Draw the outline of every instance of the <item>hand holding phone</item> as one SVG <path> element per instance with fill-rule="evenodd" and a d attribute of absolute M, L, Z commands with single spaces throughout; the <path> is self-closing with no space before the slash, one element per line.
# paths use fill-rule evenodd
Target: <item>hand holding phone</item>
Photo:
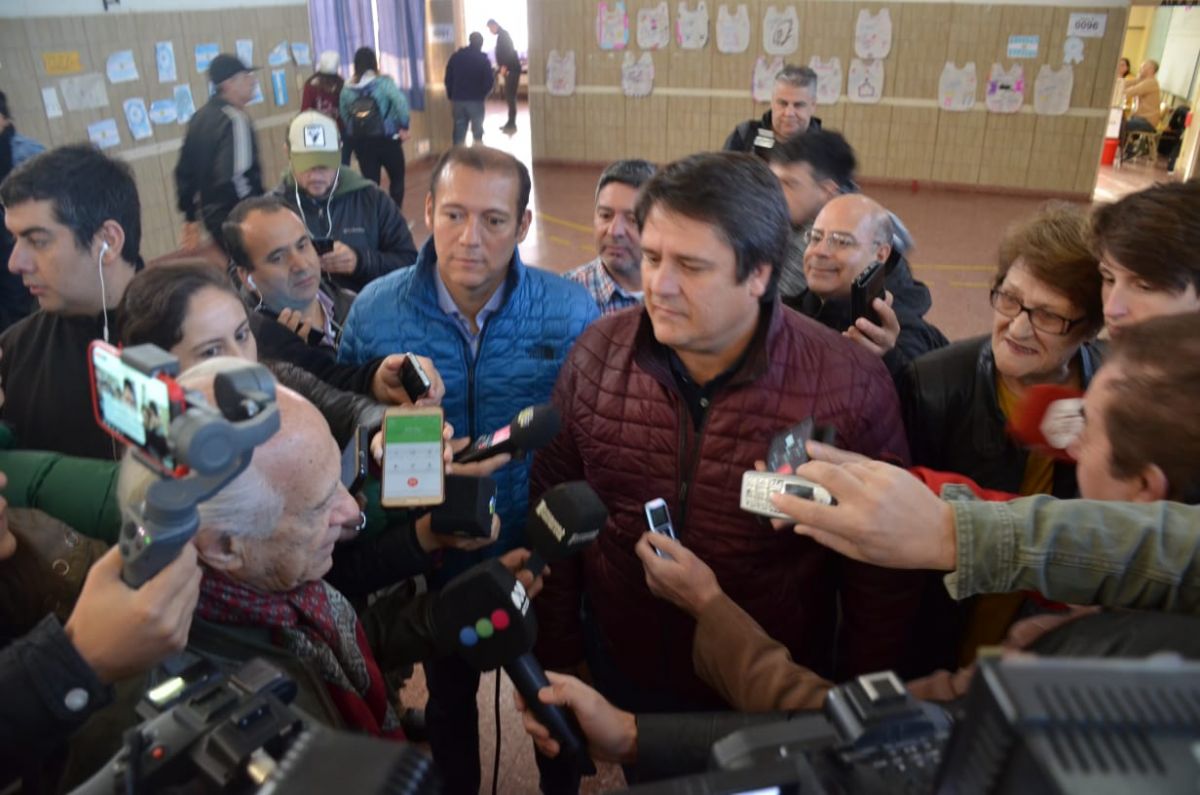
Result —
<path fill-rule="evenodd" d="M 415 402 L 428 394 L 432 386 L 432 381 L 414 354 L 410 352 L 406 353 L 400 369 L 401 384 L 411 400 Z"/>
<path fill-rule="evenodd" d="M 873 301 L 877 298 L 883 298 L 884 294 L 887 271 L 883 263 L 877 261 L 871 264 L 856 277 L 851 286 L 851 323 L 862 317 L 876 325 L 881 325 L 881 320 L 877 312 L 873 307 Z"/>
<path fill-rule="evenodd" d="M 334 239 L 327 237 L 313 237 L 312 242 L 313 246 L 318 255 L 322 255 L 332 252 L 334 245 Z"/>
<path fill-rule="evenodd" d="M 661 498 L 657 498 L 644 503 L 644 509 L 650 531 L 666 536 L 674 540 L 678 541 L 665 500 Z M 660 557 L 671 559 L 668 555 L 656 549 L 656 553 Z"/>
<path fill-rule="evenodd" d="M 384 417 L 383 437 L 384 446 L 382 471 L 381 506 L 391 508 L 441 504 L 444 498 L 443 423 L 443 410 L 439 407 L 396 407 L 388 409 Z"/>

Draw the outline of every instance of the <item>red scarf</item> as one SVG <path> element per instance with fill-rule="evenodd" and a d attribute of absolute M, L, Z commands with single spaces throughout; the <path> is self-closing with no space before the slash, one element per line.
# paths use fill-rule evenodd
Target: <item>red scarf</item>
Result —
<path fill-rule="evenodd" d="M 309 582 L 285 593 L 263 593 L 205 568 L 196 615 L 213 623 L 271 629 L 275 644 L 290 651 L 320 674 L 331 698 L 348 727 L 377 736 L 405 739 L 388 699 L 385 681 L 371 652 L 362 627 L 350 603 L 338 592 L 323 581 Z"/>

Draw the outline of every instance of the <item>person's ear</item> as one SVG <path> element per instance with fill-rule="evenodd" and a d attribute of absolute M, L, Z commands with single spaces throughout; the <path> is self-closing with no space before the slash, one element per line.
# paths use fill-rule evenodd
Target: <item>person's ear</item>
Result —
<path fill-rule="evenodd" d="M 434 200 L 432 192 L 426 194 L 425 205 L 425 221 L 426 227 L 432 234 L 433 226 Z"/>
<path fill-rule="evenodd" d="M 110 219 L 103 222 L 97 231 L 94 244 L 95 257 L 106 265 L 116 260 L 121 254 L 124 245 L 125 234 L 122 226 L 114 220 Z"/>
<path fill-rule="evenodd" d="M 1145 466 L 1141 473 L 1137 476 L 1139 483 L 1138 490 L 1134 497 L 1133 502 L 1154 502 L 1167 499 L 1170 492 L 1170 484 L 1166 475 L 1158 465 L 1151 463 Z"/>
<path fill-rule="evenodd" d="M 747 280 L 749 291 L 751 296 L 757 299 L 761 299 L 766 292 L 772 272 L 772 266 L 768 263 L 764 262 L 758 264 L 749 276 Z"/>
<path fill-rule="evenodd" d="M 527 208 L 522 217 L 517 232 L 517 244 L 523 242 L 530 228 L 532 217 L 532 212 Z"/>
<path fill-rule="evenodd" d="M 892 251 L 892 247 L 891 243 L 879 243 L 877 246 L 877 250 L 876 259 L 878 262 L 885 263 L 888 259 Z"/>
<path fill-rule="evenodd" d="M 823 195 L 826 203 L 841 194 L 840 188 L 837 182 L 830 178 L 819 180 L 817 186 Z"/>
<path fill-rule="evenodd" d="M 226 532 L 203 530 L 196 534 L 194 542 L 201 561 L 215 570 L 227 573 L 241 570 L 245 564 L 245 545 L 241 539 Z"/>

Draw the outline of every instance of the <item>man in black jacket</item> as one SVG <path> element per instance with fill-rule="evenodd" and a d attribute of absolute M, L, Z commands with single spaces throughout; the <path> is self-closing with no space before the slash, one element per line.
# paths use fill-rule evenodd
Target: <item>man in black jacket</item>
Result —
<path fill-rule="evenodd" d="M 820 129 L 821 119 L 813 115 L 816 105 L 817 74 L 807 66 L 788 64 L 776 76 L 772 92 L 771 107 L 759 120 L 753 119 L 740 123 L 728 137 L 723 146 L 723 150 L 753 153 L 765 158 L 774 146 L 802 134 L 810 129 Z"/>
<path fill-rule="evenodd" d="M 18 638 L 1 638 L 0 654 L 0 760 L 0 788 L 21 777 L 31 792 L 41 783 L 41 766 L 47 757 L 94 714 L 113 700 L 113 682 L 149 668 L 185 645 L 199 591 L 201 575 L 195 548 L 188 544 L 177 559 L 139 589 L 130 589 L 121 579 L 122 558 L 119 549 L 113 548 L 90 569 L 78 600 L 65 626 L 49 613 L 34 629 Z M 0 562 L 15 554 L 17 542 L 7 524 L 6 505 L 0 498 Z"/>
<path fill-rule="evenodd" d="M 254 95 L 255 82 L 251 68 L 232 55 L 220 54 L 210 64 L 209 77 L 217 91 L 189 122 L 175 173 L 178 207 L 185 217 L 181 243 L 185 249 L 198 246 L 200 235 L 200 220 L 219 246 L 222 240 L 221 227 L 228 214 L 242 198 L 263 194 L 263 188 L 257 143 L 252 123 L 244 109 Z"/>
<path fill-rule="evenodd" d="M 495 77 L 489 60 L 482 51 L 483 37 L 479 32 L 472 32 L 469 37 L 469 46 L 458 49 L 447 62 L 444 78 L 447 96 L 452 101 L 453 123 L 453 145 L 465 144 L 468 123 L 472 130 L 474 143 L 482 143 L 485 111 L 485 101 L 493 86 Z"/>
<path fill-rule="evenodd" d="M 520 58 L 513 43 L 511 35 L 493 19 L 489 19 L 487 25 L 490 32 L 497 37 L 495 52 L 496 64 L 505 80 L 505 93 L 508 109 L 508 121 L 500 130 L 510 134 L 516 132 L 517 96 L 522 69 Z"/>
<path fill-rule="evenodd" d="M 374 279 L 415 262 L 417 253 L 407 222 L 386 192 L 340 161 L 340 145 L 336 121 L 316 111 L 306 111 L 297 115 L 290 125 L 288 137 L 290 170 L 274 193 L 294 208 L 318 249 L 321 269 L 336 287 L 357 292 Z"/>
<path fill-rule="evenodd" d="M 0 200 L 6 208 L 5 225 L 16 241 L 8 265 L 37 300 L 41 309 L 7 329 L 0 339 L 0 378 L 8 394 L 0 418 L 14 427 L 20 448 L 48 450 L 90 458 L 115 458 L 116 443 L 95 422 L 89 385 L 88 345 L 96 338 L 118 339 L 115 308 L 142 263 L 140 253 L 140 202 L 131 170 L 121 161 L 109 158 L 89 144 L 60 147 L 37 156 L 13 171 L 0 187 Z"/>
<path fill-rule="evenodd" d="M 807 236 L 803 267 L 808 287 L 797 296 L 784 300 L 792 308 L 847 336 L 881 358 L 894 378 L 908 362 L 931 350 L 945 346 L 947 341 L 940 331 L 923 319 L 924 310 L 919 311 L 892 296 L 874 299 L 873 306 L 881 323 L 852 316 L 850 302 L 852 285 L 856 278 L 874 262 L 885 263 L 890 255 L 893 237 L 890 216 L 885 208 L 861 194 L 848 194 L 829 201 L 817 216 Z"/>

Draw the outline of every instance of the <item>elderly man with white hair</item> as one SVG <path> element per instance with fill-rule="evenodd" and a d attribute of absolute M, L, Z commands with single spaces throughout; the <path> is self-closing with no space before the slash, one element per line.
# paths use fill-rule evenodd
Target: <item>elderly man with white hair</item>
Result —
<path fill-rule="evenodd" d="M 340 481 L 340 453 L 323 417 L 308 401 L 286 387 L 276 386 L 281 429 L 254 452 L 250 466 L 219 493 L 199 506 L 199 528 L 193 541 L 204 573 L 187 649 L 226 668 L 259 656 L 280 668 L 299 686 L 295 705 L 322 724 L 383 737 L 403 738 L 398 716 L 380 668 L 418 661 L 435 653 L 430 597 L 418 597 L 390 627 L 387 638 L 369 633 L 346 598 L 321 578 L 330 570 L 335 543 L 360 520 L 359 506 Z M 113 708 L 74 744 L 79 773 L 90 773 L 115 752 L 122 730 L 139 722 L 130 708 L 147 688 L 145 679 L 128 682 Z M 246 366 L 244 360 L 221 357 L 208 360 L 186 371 L 178 380 L 186 388 L 200 392 L 213 404 L 213 384 L 217 373 Z M 123 461 L 119 489 L 122 507 L 138 503 L 157 475 L 130 456 Z M 519 568 L 530 553 L 516 550 L 504 559 L 511 568 Z"/>

